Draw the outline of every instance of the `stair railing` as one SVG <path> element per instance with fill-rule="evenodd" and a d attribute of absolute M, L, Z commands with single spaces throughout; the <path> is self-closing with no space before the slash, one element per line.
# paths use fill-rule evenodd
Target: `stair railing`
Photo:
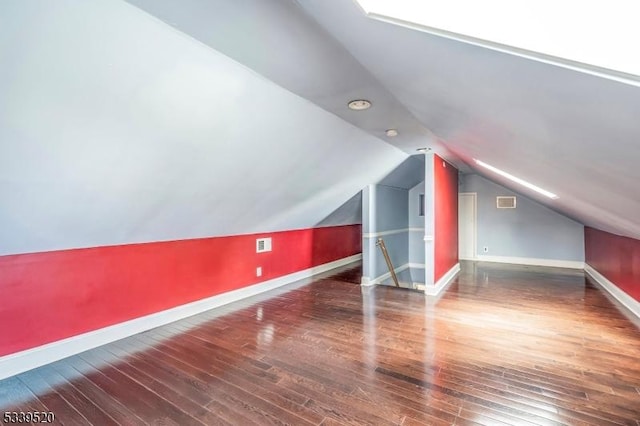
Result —
<path fill-rule="evenodd" d="M 400 287 L 393 265 L 390 258 L 385 244 L 382 238 L 378 238 L 376 244 L 381 250 L 386 262 L 389 271 L 394 282 L 396 287 Z"/>

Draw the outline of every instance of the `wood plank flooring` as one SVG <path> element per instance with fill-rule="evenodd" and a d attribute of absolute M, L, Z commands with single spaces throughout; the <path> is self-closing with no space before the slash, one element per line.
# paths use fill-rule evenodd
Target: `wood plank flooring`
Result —
<path fill-rule="evenodd" d="M 375 425 L 640 425 L 640 330 L 581 272 L 556 269 L 465 263 L 461 274 L 439 300 L 427 299 L 419 293 L 384 287 L 360 290 L 358 267 L 273 292 L 146 332 L 8 379 L 0 382 L 0 415 L 7 411 L 52 411 L 58 424 L 130 425 L 147 424 L 178 425 L 256 425 L 273 424 L 312 425 L 368 424 Z"/>

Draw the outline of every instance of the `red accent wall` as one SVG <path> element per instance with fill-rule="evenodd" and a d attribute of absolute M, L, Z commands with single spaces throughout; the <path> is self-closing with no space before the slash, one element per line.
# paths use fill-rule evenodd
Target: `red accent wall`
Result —
<path fill-rule="evenodd" d="M 458 261 L 458 170 L 450 164 L 446 162 L 436 155 L 434 155 L 435 205 L 435 244 L 434 248 L 435 254 L 434 278 L 435 282 L 444 276 Z"/>
<path fill-rule="evenodd" d="M 620 236 L 585 226 L 585 262 L 636 300 L 640 302 L 640 240 Z"/>
<path fill-rule="evenodd" d="M 150 314 L 347 257 L 361 252 L 361 225 L 347 225 L 269 233 L 113 246 L 5 256 L 0 256 L 0 356 L 13 353 Z M 272 237 L 272 252 L 256 253 L 256 238 Z M 262 277 L 256 277 L 257 266 L 264 268 Z"/>

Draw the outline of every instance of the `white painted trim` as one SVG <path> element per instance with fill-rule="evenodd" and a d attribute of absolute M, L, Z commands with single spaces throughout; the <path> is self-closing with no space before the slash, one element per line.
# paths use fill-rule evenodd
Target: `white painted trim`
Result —
<path fill-rule="evenodd" d="M 362 276 L 361 279 L 361 286 L 366 287 L 371 286 L 375 286 L 375 283 L 372 283 L 372 280 L 367 276 Z"/>
<path fill-rule="evenodd" d="M 437 296 L 453 281 L 456 276 L 460 271 L 460 265 L 461 264 L 457 263 L 446 273 L 432 286 L 425 286 L 425 295 L 430 296 Z"/>
<path fill-rule="evenodd" d="M 592 267 L 585 263 L 584 268 L 585 272 L 594 279 L 595 282 L 599 285 L 623 305 L 637 317 L 640 318 L 640 302 L 637 301 L 622 290 L 612 282 Z"/>
<path fill-rule="evenodd" d="M 424 232 L 425 228 L 413 227 L 409 228 L 408 227 L 409 232 Z"/>
<path fill-rule="evenodd" d="M 477 255 L 476 261 L 514 264 L 524 265 L 539 266 L 555 267 L 575 269 L 584 269 L 584 262 L 578 261 L 561 260 L 551 259 L 528 258 L 499 256 Z"/>
<path fill-rule="evenodd" d="M 426 265 L 421 263 L 408 263 L 409 268 L 426 269 Z"/>
<path fill-rule="evenodd" d="M 425 271 L 425 287 L 434 286 L 433 266 L 435 257 L 435 250 L 434 237 L 436 232 L 435 221 L 435 196 L 436 192 L 435 181 L 435 155 L 433 152 L 425 153 L 424 181 L 425 187 L 425 210 L 424 221 L 425 231 L 423 239 L 424 245 L 424 263 L 430 266 L 430 271 Z"/>
<path fill-rule="evenodd" d="M 477 254 L 477 236 L 478 224 L 477 201 L 477 192 L 460 192 L 458 195 L 458 202 L 460 206 L 460 200 L 462 196 L 470 196 L 473 200 L 473 230 L 472 253 L 472 258 L 467 258 L 460 256 L 460 247 L 462 246 L 460 243 L 460 233 L 458 238 L 459 249 L 458 251 L 459 259 L 466 260 L 476 260 Z M 460 218 L 460 207 L 458 213 Z"/>
<path fill-rule="evenodd" d="M 373 286 L 379 284 L 383 281 L 391 277 L 391 272 L 386 273 L 381 275 L 373 279 L 363 276 L 361 280 L 361 286 Z M 394 267 L 394 272 L 397 274 L 407 269 L 409 269 L 411 264 L 408 263 L 395 268 Z"/>
<path fill-rule="evenodd" d="M 411 228 L 402 228 L 404 229 L 399 229 L 384 231 L 372 233 L 363 233 L 363 238 L 375 238 L 388 235 L 401 234 L 399 233 L 409 232 Z"/>
<path fill-rule="evenodd" d="M 357 261 L 363 258 L 361 254 L 352 256 L 256 284 L 183 305 L 142 317 L 89 332 L 16 353 L 0 357 L 0 380 L 32 369 L 129 336 L 139 333 L 204 312 L 208 310 L 265 292 Z"/>

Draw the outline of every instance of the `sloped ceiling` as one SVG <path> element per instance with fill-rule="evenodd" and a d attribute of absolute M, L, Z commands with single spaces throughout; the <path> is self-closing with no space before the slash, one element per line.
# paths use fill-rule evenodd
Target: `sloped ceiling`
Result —
<path fill-rule="evenodd" d="M 299 0 L 266 1 L 256 0 L 222 1 L 188 0 L 181 2 L 149 0 L 128 0 L 134 4 L 188 34 L 236 59 L 272 80 L 374 135 L 389 127 L 396 127 L 405 138 L 386 140 L 410 153 L 424 142 L 464 171 L 474 171 L 515 190 L 523 189 L 474 165 L 474 157 L 560 195 L 558 200 L 551 200 L 533 193 L 527 194 L 553 209 L 590 226 L 623 235 L 640 238 L 640 192 L 636 188 L 640 180 L 640 88 L 374 20 L 366 17 L 354 1 Z M 347 99 L 358 97 L 373 99 L 375 108 L 364 113 L 352 113 L 343 107 Z"/>
<path fill-rule="evenodd" d="M 408 157 L 405 153 L 268 80 L 222 54 L 185 35 L 125 2 L 80 2 L 73 0 L 50 2 L 0 2 L 0 201 L 0 255 L 95 246 L 305 228 L 319 224 L 366 186 L 385 177 Z"/>
<path fill-rule="evenodd" d="M 419 183 L 425 181 L 425 156 L 421 154 L 417 154 L 407 158 L 407 159 L 382 179 L 376 183 L 380 185 L 388 186 L 408 190 L 414 187 Z"/>
<path fill-rule="evenodd" d="M 0 182 L 0 254 L 294 228 L 323 223 L 340 205 L 349 204 L 364 185 L 381 180 L 420 146 L 429 146 L 462 169 L 473 170 L 517 191 L 522 189 L 477 169 L 471 159 L 478 158 L 559 194 L 557 201 L 528 194 L 546 205 L 588 225 L 640 239 L 640 197 L 636 186 L 640 179 L 640 88 L 631 86 L 368 19 L 352 1 L 296 0 L 137 0 L 90 3 L 60 0 L 53 2 L 0 2 Z M 373 101 L 374 107 L 360 114 L 344 108 L 347 100 L 363 97 Z M 382 130 L 395 127 L 401 135 L 387 140 Z"/>
<path fill-rule="evenodd" d="M 452 161 L 457 160 L 410 111 L 401 103 L 340 43 L 335 40 L 293 0 L 266 1 L 262 0 L 126 0 L 130 3 L 149 13 L 169 25 L 243 64 L 281 86 L 307 99 L 347 121 L 399 148 L 410 154 L 416 154 L 416 148 L 431 146 L 435 152 Z M 350 100 L 363 98 L 370 100 L 374 106 L 365 113 L 349 110 L 346 105 Z M 397 137 L 389 138 L 384 131 L 391 128 L 402 129 Z"/>
<path fill-rule="evenodd" d="M 330 2 L 318 0 L 298 0 L 299 4 L 336 39 L 342 43 L 422 124 L 443 140 L 447 147 L 478 172 L 514 190 L 522 189 L 475 166 L 473 158 L 479 159 L 556 193 L 561 198 L 551 201 L 532 192 L 533 197 L 554 209 L 591 226 L 619 234 L 640 238 L 640 166 L 640 88 L 606 79 L 463 43 L 367 18 L 353 2 Z"/>

